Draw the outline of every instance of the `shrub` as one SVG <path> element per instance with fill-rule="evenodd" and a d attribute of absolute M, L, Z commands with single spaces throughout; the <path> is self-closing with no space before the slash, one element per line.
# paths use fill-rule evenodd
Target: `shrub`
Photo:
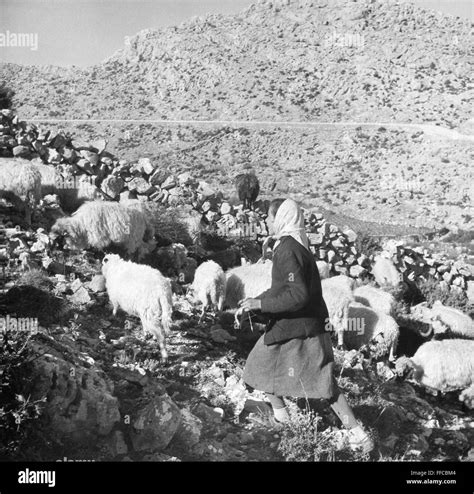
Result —
<path fill-rule="evenodd" d="M 320 423 L 322 418 L 308 407 L 304 410 L 294 409 L 290 409 L 291 421 L 283 426 L 281 433 L 281 439 L 278 450 L 287 461 L 333 461 L 336 451 L 342 450 L 341 437 L 341 431 L 329 429 L 321 430 Z"/>
<path fill-rule="evenodd" d="M 467 313 L 474 311 L 474 306 L 472 305 L 464 292 L 460 290 L 453 290 L 447 287 L 442 286 L 439 281 L 433 277 L 430 277 L 426 279 L 420 279 L 417 281 L 417 285 L 424 298 L 428 303 L 430 308 L 437 299 L 444 305 L 449 306 Z"/>
<path fill-rule="evenodd" d="M 14 91 L 6 87 L 7 86 L 3 83 L 4 84 L 0 84 L 0 109 L 11 109 L 12 107 L 12 102 L 14 94 L 15 94 Z"/>
<path fill-rule="evenodd" d="M 41 415 L 41 403 L 45 400 L 30 401 L 30 397 L 24 397 L 28 392 L 32 373 L 31 364 L 32 356 L 28 344 L 31 335 L 27 332 L 6 330 L 1 336 L 0 343 L 2 349 L 0 356 L 0 459 L 10 459 L 17 454 L 26 438 L 32 430 L 33 421 Z"/>
<path fill-rule="evenodd" d="M 374 256 L 377 252 L 382 251 L 382 248 L 378 240 L 366 234 L 359 234 L 356 239 L 355 244 L 356 249 L 359 253 L 364 254 L 368 257 Z"/>

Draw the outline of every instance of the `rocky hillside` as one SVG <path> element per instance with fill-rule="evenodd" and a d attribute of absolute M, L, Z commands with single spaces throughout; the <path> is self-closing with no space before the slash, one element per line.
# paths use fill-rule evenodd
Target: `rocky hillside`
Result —
<path fill-rule="evenodd" d="M 63 118 L 124 118 L 282 120 L 431 122 L 448 127 L 457 127 L 470 118 L 469 66 L 468 61 L 470 23 L 466 20 L 419 9 L 408 3 L 372 1 L 264 0 L 235 16 L 210 15 L 193 19 L 176 27 L 145 30 L 125 40 L 125 47 L 100 64 L 84 70 L 35 67 L 3 66 L 5 80 L 16 90 L 21 112 L 26 118 L 52 116 Z"/>

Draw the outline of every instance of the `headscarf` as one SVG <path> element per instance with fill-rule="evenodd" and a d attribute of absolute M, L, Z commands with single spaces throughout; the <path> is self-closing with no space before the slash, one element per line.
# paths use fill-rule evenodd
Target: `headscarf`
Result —
<path fill-rule="evenodd" d="M 273 248 L 274 249 L 277 247 L 282 236 L 291 236 L 309 251 L 309 241 L 305 231 L 304 220 L 304 215 L 299 205 L 293 199 L 286 199 L 279 207 L 275 216 L 274 225 L 275 234 L 267 239 L 264 243 L 264 250 L 269 240 L 272 238 L 277 240 Z"/>

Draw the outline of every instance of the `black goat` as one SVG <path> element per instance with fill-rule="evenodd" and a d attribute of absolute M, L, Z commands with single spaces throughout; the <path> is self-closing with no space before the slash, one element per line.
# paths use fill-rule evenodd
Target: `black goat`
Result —
<path fill-rule="evenodd" d="M 246 173 L 237 175 L 235 181 L 236 188 L 239 199 L 243 202 L 244 209 L 249 209 L 257 199 L 260 189 L 259 181 L 254 172 L 249 172 L 251 173 Z"/>

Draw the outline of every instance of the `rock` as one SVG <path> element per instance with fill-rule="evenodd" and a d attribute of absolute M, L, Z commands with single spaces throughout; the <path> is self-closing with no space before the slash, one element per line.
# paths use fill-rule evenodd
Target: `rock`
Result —
<path fill-rule="evenodd" d="M 323 261 L 316 261 L 316 262 L 320 276 L 321 279 L 324 279 L 329 278 L 330 274 L 330 266 L 327 262 Z"/>
<path fill-rule="evenodd" d="M 108 441 L 108 447 L 112 456 L 114 457 L 127 454 L 128 453 L 128 449 L 127 445 L 125 441 L 123 432 L 119 430 L 115 430 L 112 434 Z"/>
<path fill-rule="evenodd" d="M 218 343 L 226 343 L 229 341 L 235 341 L 236 339 L 237 338 L 231 335 L 225 330 L 221 328 L 217 329 L 211 330 L 210 333 L 212 340 Z"/>
<path fill-rule="evenodd" d="M 74 292 L 72 295 L 68 296 L 68 300 L 75 305 L 82 305 L 91 302 L 91 298 L 86 288 L 82 285 L 81 281 L 77 278 L 70 286 L 71 290 Z"/>
<path fill-rule="evenodd" d="M 355 242 L 357 238 L 357 234 L 351 229 L 348 229 L 343 232 L 349 242 Z"/>
<path fill-rule="evenodd" d="M 324 238 L 322 234 L 318 233 L 310 233 L 307 235 L 310 243 L 310 245 L 319 245 L 323 243 Z"/>
<path fill-rule="evenodd" d="M 178 429 L 182 419 L 182 415 L 177 405 L 171 399 L 167 394 L 160 396 L 156 396 L 136 411 L 135 418 L 132 423 L 132 430 L 130 433 L 130 438 L 135 451 L 146 451 L 151 452 L 160 451 L 167 447 Z"/>
<path fill-rule="evenodd" d="M 168 176 L 165 181 L 161 184 L 161 188 L 165 190 L 172 189 L 170 188 L 176 187 L 176 182 L 173 176 Z"/>
<path fill-rule="evenodd" d="M 88 286 L 91 291 L 95 293 L 102 292 L 106 291 L 106 286 L 105 277 L 102 275 L 95 275 L 90 282 Z"/>
<path fill-rule="evenodd" d="M 167 179 L 169 177 L 169 173 L 165 170 L 161 169 L 156 169 L 153 173 L 149 180 L 150 184 L 157 186 L 161 186 Z"/>
<path fill-rule="evenodd" d="M 14 158 L 15 157 L 19 157 L 26 158 L 30 157 L 31 153 L 29 146 L 19 145 L 15 146 L 12 150 Z"/>
<path fill-rule="evenodd" d="M 80 151 L 80 153 L 81 157 L 88 161 L 90 163 L 94 166 L 98 165 L 99 161 L 99 156 L 97 153 L 84 149 Z"/>
<path fill-rule="evenodd" d="M 147 182 L 144 178 L 140 177 L 136 177 L 127 182 L 127 186 L 130 191 L 135 191 L 139 194 L 143 194 L 148 195 L 155 191 L 155 187 Z"/>
<path fill-rule="evenodd" d="M 59 275 L 62 275 L 67 273 L 71 271 L 71 270 L 70 266 L 68 266 L 60 262 L 54 260 L 48 257 L 44 257 L 42 260 L 42 264 L 44 268 L 48 271 L 48 273 Z"/>
<path fill-rule="evenodd" d="M 232 207 L 228 202 L 224 202 L 221 204 L 220 211 L 221 215 L 231 214 L 232 212 Z"/>
<path fill-rule="evenodd" d="M 110 175 L 103 180 L 101 185 L 101 189 L 110 197 L 114 199 L 119 196 L 125 185 L 125 183 L 122 178 L 112 175 Z"/>
<path fill-rule="evenodd" d="M 187 448 L 188 449 L 196 444 L 200 441 L 202 428 L 203 427 L 201 419 L 192 414 L 188 409 L 181 409 L 181 422 L 172 440 L 172 444 Z"/>
<path fill-rule="evenodd" d="M 198 185 L 197 192 L 201 195 L 203 199 L 206 199 L 215 195 L 215 191 L 208 183 L 204 181 L 200 181 Z"/>
<path fill-rule="evenodd" d="M 467 283 L 466 295 L 469 301 L 469 303 L 474 304 L 474 280 L 468 280 Z"/>
<path fill-rule="evenodd" d="M 193 413 L 202 420 L 206 423 L 219 423 L 222 421 L 222 417 L 220 413 L 214 409 L 205 404 L 201 402 L 193 409 Z"/>
<path fill-rule="evenodd" d="M 31 374 L 31 379 L 34 384 L 33 389 L 32 399 L 49 398 L 42 407 L 42 414 L 46 420 L 51 435 L 62 440 L 66 437 L 79 443 L 88 443 L 99 435 L 104 436 L 108 435 L 120 418 L 118 399 L 113 396 L 113 384 L 102 371 L 93 364 L 88 363 L 88 369 L 69 346 L 61 349 L 61 343 L 53 340 L 49 344 L 45 335 L 40 342 L 32 342 L 32 350 L 38 357 L 33 360 L 33 368 Z"/>
<path fill-rule="evenodd" d="M 196 183 L 196 181 L 189 172 L 185 172 L 178 175 L 177 179 L 180 186 L 187 186 L 192 185 Z"/>
<path fill-rule="evenodd" d="M 358 278 L 367 273 L 367 270 L 363 267 L 359 265 L 354 265 L 350 267 L 349 272 L 350 276 L 353 277 Z"/>
<path fill-rule="evenodd" d="M 151 175 L 154 171 L 155 168 L 149 158 L 140 158 L 135 168 L 140 171 L 148 175 Z"/>

